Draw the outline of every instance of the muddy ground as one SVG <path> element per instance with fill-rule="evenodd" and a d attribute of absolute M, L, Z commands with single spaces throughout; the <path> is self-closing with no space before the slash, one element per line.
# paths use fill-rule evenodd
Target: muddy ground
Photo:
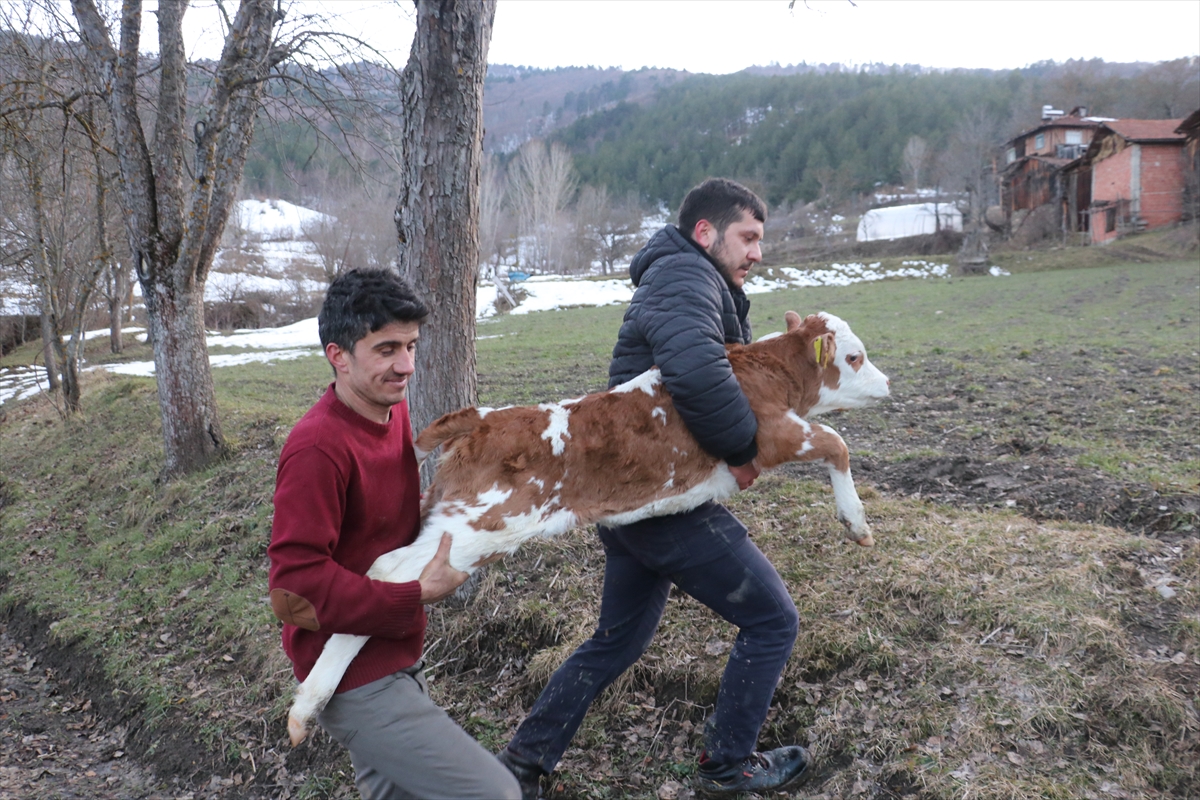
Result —
<path fill-rule="evenodd" d="M 844 415 L 845 424 L 834 421 L 857 456 L 851 464 L 858 482 L 872 484 L 885 493 L 922 498 L 963 508 L 1009 508 L 1036 520 L 1065 520 L 1103 524 L 1161 538 L 1195 535 L 1200 525 L 1200 485 L 1195 467 L 1200 461 L 1200 362 L 1180 358 L 1168 368 L 1129 352 L 1078 352 L 1069 354 L 1021 352 L 999 364 L 973 362 L 965 356 L 925 358 L 892 371 L 893 400 L 873 410 Z M 1136 462 L 1163 465 L 1192 464 L 1187 476 L 1173 484 L 1116 475 L 1094 466 L 1080 466 L 1084 449 L 1054 442 L 1102 441 L 1129 455 L 1119 468 L 1134 473 Z"/>
<path fill-rule="evenodd" d="M 1169 370 L 1130 351 L 1080 352 L 1062 358 L 1052 353 L 1025 352 L 988 364 L 936 355 L 892 367 L 894 397 L 881 407 L 829 419 L 851 445 L 856 480 L 888 495 L 922 498 L 962 508 L 1007 509 L 1037 519 L 1103 523 L 1167 541 L 1196 536 L 1200 518 L 1195 465 L 1200 457 L 1200 365 L 1190 358 L 1175 362 Z M 95 798 L 99 800 L 167 798 L 253 798 L 297 796 L 296 774 L 336 756 L 328 743 L 289 753 L 272 751 L 261 763 L 247 763 L 240 772 L 216 771 L 217 757 L 195 740 L 170 741 L 147 736 L 139 708 L 129 705 L 80 652 L 50 644 L 45 621 L 16 608 L 0 619 L 0 798 Z M 1081 464 L 1081 450 L 1053 442 L 1090 440 L 1122 444 L 1140 463 L 1192 464 L 1183 481 L 1152 484 L 1131 464 L 1128 477 Z M 1171 620 L 1149 617 L 1137 621 L 1149 648 Z M 787 468 L 813 477 L 813 466 Z"/>

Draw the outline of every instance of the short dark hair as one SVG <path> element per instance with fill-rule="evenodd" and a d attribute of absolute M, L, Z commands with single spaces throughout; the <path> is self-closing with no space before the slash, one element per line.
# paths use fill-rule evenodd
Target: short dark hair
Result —
<path fill-rule="evenodd" d="M 685 197 L 679 211 L 678 228 L 690 238 L 699 220 L 706 219 L 720 234 L 745 211 L 760 222 L 765 222 L 767 212 L 765 204 L 754 192 L 737 182 L 723 178 L 709 178 L 689 191 Z"/>
<path fill-rule="evenodd" d="M 341 274 L 330 284 L 318 317 L 319 338 L 323 347 L 332 342 L 344 350 L 352 351 L 355 344 L 364 337 L 394 322 L 424 322 L 429 312 L 428 308 L 416 294 L 410 284 L 393 271 L 382 269 L 352 269 Z"/>

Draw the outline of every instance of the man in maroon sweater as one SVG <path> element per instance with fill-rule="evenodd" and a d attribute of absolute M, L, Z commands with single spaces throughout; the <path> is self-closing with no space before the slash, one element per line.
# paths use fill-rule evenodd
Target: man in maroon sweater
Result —
<path fill-rule="evenodd" d="M 448 565 L 450 537 L 444 535 L 438 554 L 415 582 L 391 584 L 364 576 L 379 555 L 414 541 L 419 529 L 419 479 L 406 400 L 420 327 L 428 311 L 407 284 L 390 271 L 353 270 L 331 283 L 319 316 L 320 339 L 335 374 L 334 382 L 292 430 L 279 458 L 268 580 L 273 611 L 284 623 L 282 639 L 298 680 L 305 679 L 332 633 L 371 636 L 346 672 L 334 696 L 318 718 L 322 726 L 350 752 L 359 791 L 370 800 L 381 798 L 520 798 L 518 783 L 507 770 L 428 698 L 421 659 L 426 623 L 424 606 L 449 596 L 468 576 Z"/>

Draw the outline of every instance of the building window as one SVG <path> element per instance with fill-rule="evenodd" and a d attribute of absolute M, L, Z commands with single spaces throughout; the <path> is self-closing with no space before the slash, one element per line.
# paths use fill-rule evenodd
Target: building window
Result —
<path fill-rule="evenodd" d="M 1082 135 L 1082 131 L 1076 130 L 1069 130 L 1065 132 L 1065 144 L 1082 144 L 1083 139 Z"/>
<path fill-rule="evenodd" d="M 1006 152 L 1006 163 L 1013 163 L 1016 159 L 1016 148 L 1008 148 Z"/>
<path fill-rule="evenodd" d="M 1116 231 L 1117 215 L 1117 208 L 1114 206 L 1106 209 L 1105 212 L 1106 216 L 1105 223 L 1105 232 L 1110 233 Z"/>
<path fill-rule="evenodd" d="M 1035 148 L 1039 150 L 1045 147 L 1045 134 L 1040 133 L 1035 136 Z"/>

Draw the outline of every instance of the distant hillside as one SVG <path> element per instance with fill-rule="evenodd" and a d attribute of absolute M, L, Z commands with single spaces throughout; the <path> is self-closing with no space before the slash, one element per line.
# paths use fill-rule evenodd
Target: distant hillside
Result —
<path fill-rule="evenodd" d="M 652 103 L 656 91 L 689 77 L 691 73 L 677 70 L 646 68 L 629 72 L 614 68 L 570 67 L 548 70 L 494 64 L 489 66 L 484 95 L 485 136 L 484 150 L 491 153 L 510 153 L 531 138 L 543 137 L 583 117 L 612 108 L 619 102 Z"/>

